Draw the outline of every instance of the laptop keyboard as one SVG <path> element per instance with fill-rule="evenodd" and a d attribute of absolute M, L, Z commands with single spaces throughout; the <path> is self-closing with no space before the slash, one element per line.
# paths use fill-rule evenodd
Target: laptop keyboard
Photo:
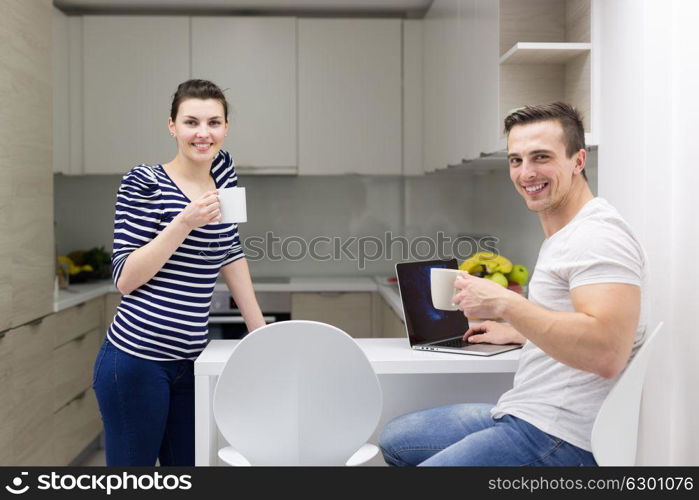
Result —
<path fill-rule="evenodd" d="M 454 338 L 456 339 L 447 340 L 442 342 L 436 343 L 433 345 L 448 347 L 462 347 L 466 344 L 463 340 L 462 338 Z"/>

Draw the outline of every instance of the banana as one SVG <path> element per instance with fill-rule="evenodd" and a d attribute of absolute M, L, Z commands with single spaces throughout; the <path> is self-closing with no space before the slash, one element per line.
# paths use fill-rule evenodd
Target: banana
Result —
<path fill-rule="evenodd" d="M 459 266 L 459 270 L 464 271 L 470 274 L 474 274 L 483 272 L 484 270 L 483 266 L 475 259 L 471 258 L 467 259 Z"/>
<path fill-rule="evenodd" d="M 475 272 L 481 272 L 484 270 L 489 274 L 499 273 L 506 274 L 512 271 L 513 265 L 508 259 L 500 255 L 490 252 L 479 252 L 466 259 L 458 269 L 464 270 L 472 274 Z"/>

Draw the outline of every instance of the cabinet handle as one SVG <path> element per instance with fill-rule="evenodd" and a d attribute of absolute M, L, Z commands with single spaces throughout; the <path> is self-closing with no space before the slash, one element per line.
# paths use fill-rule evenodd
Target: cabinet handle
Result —
<path fill-rule="evenodd" d="M 76 396 L 74 397 L 64 405 L 64 407 L 69 405 L 84 398 L 86 396 L 87 392 L 90 389 L 85 389 L 85 390 Z"/>
<path fill-rule="evenodd" d="M 44 318 L 45 317 L 41 317 L 41 318 L 36 319 L 26 324 L 29 326 L 37 326 L 41 324 L 43 322 Z"/>
<path fill-rule="evenodd" d="M 328 297 L 338 297 L 343 295 L 348 292 L 337 291 L 339 292 L 319 292 L 317 293 L 321 296 Z"/>
<path fill-rule="evenodd" d="M 72 341 L 76 342 L 80 342 L 85 339 L 90 332 L 86 333 L 74 338 Z"/>

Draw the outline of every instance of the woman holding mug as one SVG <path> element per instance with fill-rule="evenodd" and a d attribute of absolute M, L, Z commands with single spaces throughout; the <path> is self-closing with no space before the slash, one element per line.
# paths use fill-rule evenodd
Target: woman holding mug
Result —
<path fill-rule="evenodd" d="M 105 429 L 107 466 L 155 465 L 157 458 L 163 466 L 194 465 L 194 361 L 207 344 L 208 314 L 215 282 L 221 271 L 250 332 L 265 324 L 254 293 L 247 263 L 242 250 L 236 225 L 222 223 L 217 190 L 238 185 L 231 155 L 221 149 L 229 127 L 226 98 L 216 84 L 203 80 L 190 80 L 180 84 L 173 98 L 168 126 L 177 146 L 176 158 L 164 165 L 138 165 L 124 176 L 117 194 L 112 262 L 113 278 L 122 298 L 94 365 L 93 384 Z"/>

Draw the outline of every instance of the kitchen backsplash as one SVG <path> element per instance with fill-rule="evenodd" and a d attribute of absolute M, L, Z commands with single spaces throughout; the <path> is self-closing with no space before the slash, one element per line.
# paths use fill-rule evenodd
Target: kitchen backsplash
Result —
<path fill-rule="evenodd" d="M 405 251 L 412 260 L 433 255 L 439 245 L 449 255 L 458 235 L 492 235 L 498 238 L 497 248 L 505 256 L 532 269 L 543 237 L 537 216 L 527 211 L 523 202 L 510 183 L 505 160 L 500 164 L 490 162 L 495 168 L 491 172 L 476 174 L 457 169 L 419 177 L 337 176 L 241 176 L 238 184 L 247 188 L 248 222 L 238 228 L 245 243 L 252 273 L 256 276 L 286 276 L 374 274 L 393 274 L 393 264 L 402 260 Z M 79 176 L 55 175 L 56 244 L 60 254 L 101 245 L 111 251 L 115 195 L 122 176 L 87 175 Z M 589 168 L 588 175 L 594 193 L 597 185 L 596 168 Z M 460 243 L 459 252 L 469 251 L 469 243 Z M 308 255 L 315 237 L 315 256 Z M 596 154 L 592 154 L 590 166 L 596 164 Z M 286 251 L 287 257 L 282 257 L 282 249 Z"/>

